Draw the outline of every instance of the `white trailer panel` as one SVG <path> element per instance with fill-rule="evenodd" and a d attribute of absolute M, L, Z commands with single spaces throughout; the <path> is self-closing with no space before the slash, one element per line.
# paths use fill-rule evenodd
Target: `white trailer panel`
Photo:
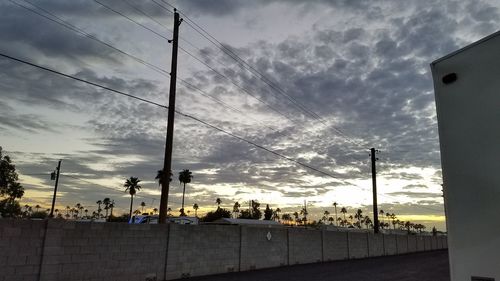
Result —
<path fill-rule="evenodd" d="M 451 276 L 451 281 L 492 280 L 500 281 L 500 31 L 432 63 L 431 67 L 433 76 L 437 109 L 446 212 L 447 216 L 448 242 Z"/>

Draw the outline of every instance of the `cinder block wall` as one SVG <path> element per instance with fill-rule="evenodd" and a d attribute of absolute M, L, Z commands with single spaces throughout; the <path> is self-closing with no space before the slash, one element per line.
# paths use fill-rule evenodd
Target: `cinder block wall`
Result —
<path fill-rule="evenodd" d="M 288 228 L 288 237 L 289 245 L 288 243 L 289 255 L 289 265 L 298 264 L 312 263 L 319 262 L 323 261 L 323 256 L 322 252 L 323 250 L 322 235 L 321 231 L 311 229 L 293 228 Z"/>
<path fill-rule="evenodd" d="M 258 269 L 263 268 L 275 267 L 288 265 L 288 234 L 286 228 L 267 228 L 263 227 L 241 226 L 241 244 L 240 267 L 241 271 Z"/>
<path fill-rule="evenodd" d="M 368 255 L 371 257 L 383 256 L 384 254 L 384 238 L 382 234 L 378 234 L 368 233 Z"/>
<path fill-rule="evenodd" d="M 330 261 L 348 259 L 349 257 L 349 253 L 347 232 L 327 231 L 323 231 L 323 261 Z"/>
<path fill-rule="evenodd" d="M 166 276 L 168 280 L 173 279 L 238 271 L 240 250 L 240 227 L 232 225 L 185 225 L 171 224 L 170 228 L 168 248 L 167 273 Z"/>
<path fill-rule="evenodd" d="M 196 276 L 325 261 L 329 261 L 421 251 L 428 251 L 447 247 L 446 237 L 389 235 L 354 232 L 341 232 L 294 228 L 221 225 L 134 225 L 115 223 L 87 223 L 61 220 L 39 221 L 0 219 L 0 281 L 18 281 L 87 280 L 98 281 L 121 280 L 140 281 L 168 280 Z"/>
<path fill-rule="evenodd" d="M 46 226 L 46 222 L 44 221 L 5 220 L 0 218 L 0 280 L 4 281 L 11 280 L 30 280 L 37 281 L 39 276 L 41 259 Z"/>
<path fill-rule="evenodd" d="M 368 234 L 366 233 L 349 232 L 348 235 L 349 257 L 350 258 L 354 259 L 355 258 L 364 258 L 368 257 Z"/>

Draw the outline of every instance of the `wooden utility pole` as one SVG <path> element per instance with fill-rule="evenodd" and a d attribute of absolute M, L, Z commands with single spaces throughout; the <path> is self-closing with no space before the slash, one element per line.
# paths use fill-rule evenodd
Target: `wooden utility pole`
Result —
<path fill-rule="evenodd" d="M 373 196 L 373 207 L 374 227 L 374 233 L 379 233 L 379 221 L 378 217 L 377 196 L 376 175 L 376 162 L 378 159 L 375 154 L 379 152 L 379 151 L 374 148 L 370 148 L 371 164 L 372 176 Z"/>
<path fill-rule="evenodd" d="M 56 171 L 51 174 L 51 179 L 54 179 L 55 176 L 55 184 L 53 197 L 52 201 L 51 210 L 49 216 L 51 219 L 53 216 L 54 210 L 56 198 L 57 193 L 58 183 L 60 173 L 61 161 L 63 160 L 59 160 L 58 163 L 58 167 L 57 165 Z"/>
<path fill-rule="evenodd" d="M 174 9 L 174 18 L 173 39 L 168 41 L 172 44 L 172 53 L 170 78 L 170 86 L 169 97 L 167 126 L 166 141 L 163 170 L 161 199 L 160 204 L 159 223 L 162 224 L 166 223 L 167 212 L 168 208 L 168 200 L 170 179 L 173 137 L 175 110 L 176 82 L 177 67 L 178 39 L 179 27 L 182 21 L 176 9 Z"/>

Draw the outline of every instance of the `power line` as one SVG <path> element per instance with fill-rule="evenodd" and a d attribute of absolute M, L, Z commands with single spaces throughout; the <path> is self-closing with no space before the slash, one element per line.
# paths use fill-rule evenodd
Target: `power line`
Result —
<path fill-rule="evenodd" d="M 234 60 L 244 69 L 256 76 L 276 92 L 285 97 L 299 109 L 326 125 L 326 122 L 319 115 L 308 109 L 294 98 L 289 95 L 278 85 L 269 79 L 263 74 L 248 63 L 229 48 L 217 39 L 206 30 L 191 19 L 184 12 L 180 12 L 186 20 L 185 19 L 186 24 L 219 49 Z M 348 142 L 364 148 L 365 146 L 351 138 L 344 132 L 338 128 L 331 126 L 337 133 L 345 138 Z M 162 0 L 162 2 L 175 9 L 175 7 L 166 1 Z"/>
<path fill-rule="evenodd" d="M 100 88 L 110 91 L 114 93 L 134 99 L 161 107 L 168 108 L 167 106 L 148 100 L 129 94 L 95 83 L 67 74 L 61 72 L 45 67 L 23 60 L 16 58 L 0 53 L 0 56 L 31 66 L 37 68 L 68 78 L 94 86 Z"/>
<path fill-rule="evenodd" d="M 273 150 L 267 148 L 254 142 L 238 136 L 228 131 L 211 124 L 191 115 L 176 110 L 176 113 L 186 118 L 191 119 L 202 124 L 232 137 L 275 155 L 281 158 L 319 173 L 323 175 L 359 188 L 364 189 L 348 181 L 338 178 L 331 174 L 297 160 L 286 156 Z M 167 109 L 169 107 L 164 105 L 151 101 L 117 90 L 89 81 L 42 66 L 32 63 L 0 53 L 0 56 L 43 70 L 68 78 L 100 88 L 114 93 L 120 95 L 124 96 Z M 434 211 L 439 211 L 437 210 L 431 209 Z M 416 205 L 421 207 L 420 205 Z"/>
<path fill-rule="evenodd" d="M 248 90 L 239 85 L 226 75 L 215 69 L 193 54 L 180 46 L 178 47 L 188 55 L 205 66 L 218 75 L 224 78 L 228 81 L 246 94 L 250 96 L 266 106 L 273 111 L 277 113 L 291 122 L 300 125 L 296 121 L 292 119 L 282 112 L 262 99 L 257 96 L 253 94 Z M 154 33 L 162 38 L 170 41 L 169 39 L 127 16 L 108 6 L 103 4 L 97 0 L 93 0 L 100 4 L 104 7 L 117 14 L 123 17 L 131 22 L 144 28 L 149 31 Z M 149 18 L 154 21 L 154 19 L 141 10 L 135 7 L 132 8 L 140 11 Z M 347 138 L 348 142 L 353 142 L 359 146 L 362 146 L 354 141 Z M 334 127 L 334 129 L 340 134 L 344 134 L 340 130 Z M 184 40 L 195 48 L 199 50 L 198 48 L 189 42 L 190 41 Z M 156 2 L 155 3 L 160 6 L 164 8 L 163 6 Z M 345 139 L 348 136 L 344 135 Z"/>
<path fill-rule="evenodd" d="M 146 62 L 141 59 L 136 57 L 121 50 L 106 42 L 102 41 L 94 36 L 89 34 L 47 10 L 41 7 L 34 4 L 27 0 L 23 0 L 38 9 L 50 15 L 59 20 L 57 21 L 37 12 L 30 8 L 22 5 L 11 0 L 8 0 L 11 2 L 36 14 L 62 26 L 70 30 L 71 31 L 76 32 L 86 37 L 102 44 L 125 55 L 130 57 L 139 62 L 149 67 L 152 67 L 153 70 L 159 70 L 161 75 L 168 76 L 169 72 L 151 64 Z M 205 93 L 200 89 L 191 84 L 186 81 L 181 79 L 183 83 L 187 83 L 190 87 L 195 89 L 202 93 L 205 96 L 234 111 L 244 114 L 242 111 L 238 110 L 215 98 Z M 137 10 L 141 11 L 143 10 L 133 7 Z M 186 41 L 194 47 L 197 48 L 188 41 Z M 151 20 L 155 20 L 149 16 L 148 16 Z M 278 130 L 272 129 L 276 132 Z M 254 118 L 250 117 L 251 118 L 255 120 Z M 132 6 L 131 4 L 128 5 Z"/>
<path fill-rule="evenodd" d="M 49 17 L 30 8 L 12 0 L 8 0 L 12 3 L 33 13 L 57 24 L 71 31 L 95 41 L 108 47 L 146 66 L 164 76 L 169 75 L 169 72 L 144 60 L 137 57 L 117 48 L 109 43 L 103 41 L 61 18 L 47 10 L 27 0 L 22 0 L 28 3 L 37 9 L 44 12 L 49 15 L 55 18 L 55 19 Z"/>
<path fill-rule="evenodd" d="M 293 123 L 297 122 L 287 116 L 283 113 L 260 98 L 256 96 L 251 93 L 246 89 L 240 86 L 235 82 L 227 76 L 216 70 L 205 62 L 194 55 L 190 52 L 180 46 L 179 45 L 179 49 L 180 49 L 193 58 L 207 67 L 218 75 L 226 79 L 227 80 L 239 89 L 252 97 L 280 115 L 284 117 Z M 171 40 L 163 35 L 140 23 L 118 11 L 102 3 L 97 0 L 93 0 L 97 3 L 101 5 L 111 11 L 123 17 L 133 23 L 141 27 L 170 42 Z"/>
<path fill-rule="evenodd" d="M 45 67 L 16 58 L 0 53 L 0 56 L 40 69 L 62 76 L 97 87 L 111 92 L 157 106 L 167 109 L 169 107 L 152 101 L 151 101 L 117 90 L 99 84 L 94 82 L 89 81 L 67 74 Z M 292 162 L 332 178 L 338 180 L 335 176 L 294 159 L 283 155 L 279 153 L 238 136 L 232 133 L 202 120 L 198 118 L 182 112 L 176 110 L 176 113 L 187 118 L 191 119 L 231 136 L 237 139 L 269 152 L 275 155 Z"/>
<path fill-rule="evenodd" d="M 152 29 L 138 22 L 122 13 L 96 0 L 93 1 L 99 4 L 105 8 L 123 17 L 146 29 L 160 37 L 166 40 L 170 41 L 171 39 L 168 38 Z"/>

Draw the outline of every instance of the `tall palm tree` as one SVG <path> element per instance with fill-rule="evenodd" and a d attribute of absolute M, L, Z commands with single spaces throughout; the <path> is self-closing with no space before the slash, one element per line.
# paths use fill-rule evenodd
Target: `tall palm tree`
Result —
<path fill-rule="evenodd" d="M 153 208 L 153 214 L 156 215 L 158 211 L 158 209 L 157 208 Z"/>
<path fill-rule="evenodd" d="M 39 209 L 41 208 L 41 206 L 37 204 L 35 207 L 37 213 L 38 211 L 39 213 Z"/>
<path fill-rule="evenodd" d="M 192 178 L 193 178 L 192 173 L 187 169 L 185 169 L 179 173 L 179 182 L 182 183 L 183 183 L 183 188 L 182 203 L 181 207 L 184 211 L 184 204 L 185 192 L 186 184 L 191 182 Z"/>
<path fill-rule="evenodd" d="M 193 206 L 193 208 L 195 211 L 195 217 L 197 217 L 197 211 L 199 208 L 198 204 L 196 202 Z"/>
<path fill-rule="evenodd" d="M 234 207 L 233 205 L 233 209 L 234 217 L 237 218 L 237 214 L 239 213 L 240 209 L 241 206 L 239 202 L 235 202 Z"/>
<path fill-rule="evenodd" d="M 145 202 L 141 202 L 141 204 L 140 204 L 142 209 L 141 210 L 142 213 L 144 213 L 144 208 L 146 205 L 146 203 Z"/>
<path fill-rule="evenodd" d="M 326 211 L 325 209 L 324 214 L 322 218 L 322 220 L 326 225 L 326 221 L 328 221 L 330 213 L 327 209 Z"/>
<path fill-rule="evenodd" d="M 336 224 L 338 227 L 338 222 L 337 211 L 337 207 L 338 203 L 336 202 L 333 203 L 335 214 L 335 218 Z"/>
<path fill-rule="evenodd" d="M 280 218 L 279 214 L 281 213 L 281 209 L 279 207 L 273 212 L 275 213 L 274 218 L 275 219 L 279 220 L 277 221 L 280 222 Z"/>
<path fill-rule="evenodd" d="M 80 215 L 80 210 L 81 204 L 79 203 L 78 202 L 75 206 L 76 214 L 77 219 Z"/>
<path fill-rule="evenodd" d="M 132 212 L 133 202 L 134 195 L 141 189 L 141 186 L 139 184 L 140 180 L 136 177 L 129 177 L 131 178 L 127 179 L 123 186 L 126 188 L 125 191 L 128 191 L 131 196 L 130 210 L 129 213 L 129 220 L 132 216 Z"/>
<path fill-rule="evenodd" d="M 354 217 L 358 220 L 357 225 L 360 229 L 361 227 L 361 220 L 363 219 L 362 210 L 360 209 L 358 209 L 357 212 L 356 212 Z"/>
<path fill-rule="evenodd" d="M 106 212 L 105 216 L 107 219 L 108 215 L 109 206 L 111 202 L 110 198 L 104 198 L 102 202 L 103 203 L 105 207 L 104 208 Z"/>
<path fill-rule="evenodd" d="M 382 217 L 382 222 L 384 222 L 384 212 L 385 214 L 384 210 L 381 209 L 379 212 L 381 219 Z"/>
<path fill-rule="evenodd" d="M 344 207 L 343 206 L 340 212 L 343 214 L 345 224 L 347 222 L 346 217 L 347 209 Z"/>
<path fill-rule="evenodd" d="M 217 206 L 218 205 L 217 209 L 220 209 L 220 205 L 222 202 L 220 198 L 217 198 L 216 201 Z"/>
<path fill-rule="evenodd" d="M 109 205 L 110 213 L 110 217 L 113 217 L 113 210 L 115 206 L 115 203 L 113 199 Z"/>
<path fill-rule="evenodd" d="M 98 200 L 97 202 L 96 200 L 96 204 L 98 205 L 98 207 L 97 211 L 98 217 L 100 217 L 100 214 L 102 210 L 101 207 L 102 202 L 103 204 L 102 200 Z"/>

